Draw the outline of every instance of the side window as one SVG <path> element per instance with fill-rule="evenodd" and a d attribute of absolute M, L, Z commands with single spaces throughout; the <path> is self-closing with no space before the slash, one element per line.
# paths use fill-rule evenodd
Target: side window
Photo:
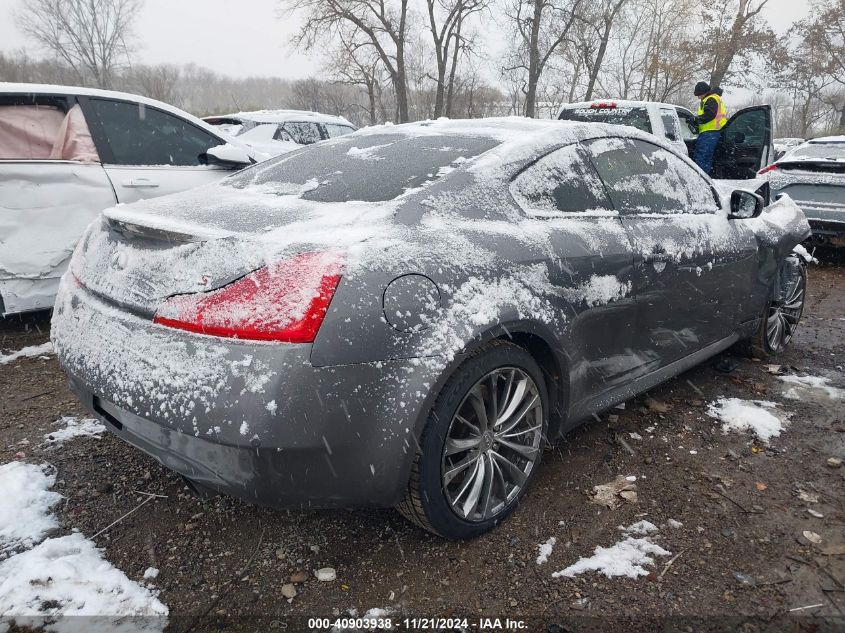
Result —
<path fill-rule="evenodd" d="M 122 165 L 149 165 L 194 166 L 205 163 L 201 157 L 209 148 L 222 144 L 220 139 L 178 117 L 141 104 L 100 99 L 91 99 L 90 103 L 99 120 L 112 154 L 111 164 Z"/>
<path fill-rule="evenodd" d="M 542 158 L 519 174 L 511 184 L 512 195 L 524 210 L 533 216 L 553 216 L 560 213 L 583 212 L 612 209 L 602 183 L 589 161 L 578 145 L 571 145 L 555 151 Z"/>
<path fill-rule="evenodd" d="M 758 146 L 767 144 L 768 123 L 766 113 L 762 110 L 757 109 L 748 111 L 734 116 L 729 125 L 724 129 L 724 134 L 726 142 L 739 145 L 742 144 Z"/>
<path fill-rule="evenodd" d="M 97 162 L 99 158 L 84 116 L 78 104 L 72 104 L 69 108 L 68 99 L 61 97 L 10 96 L 0 98 L 0 160 L 41 160 L 87 162 Z"/>
<path fill-rule="evenodd" d="M 289 142 L 294 142 L 290 135 L 286 132 L 282 126 L 277 126 L 275 132 L 273 136 L 273 140 Z"/>
<path fill-rule="evenodd" d="M 282 127 L 292 138 L 296 142 L 303 145 L 315 143 L 323 139 L 317 123 L 307 122 L 286 122 Z"/>
<path fill-rule="evenodd" d="M 325 128 L 329 137 L 329 138 L 333 138 L 344 135 L 348 134 L 354 131 L 354 128 L 345 125 L 337 124 L 325 124 Z"/>
<path fill-rule="evenodd" d="M 678 116 L 681 122 L 681 129 L 682 139 L 686 141 L 689 140 L 693 140 L 697 139 L 698 133 L 698 127 L 694 120 L 694 116 L 685 111 L 678 110 Z"/>
<path fill-rule="evenodd" d="M 710 206 L 704 205 L 701 195 L 703 191 L 702 184 L 707 185 L 704 179 L 672 153 L 657 146 L 643 141 L 618 138 L 606 138 L 589 142 L 589 149 L 594 165 L 608 189 L 614 208 L 625 213 L 659 213 L 672 214 L 711 211 L 715 210 L 715 199 L 709 191 Z M 690 186 L 696 189 L 695 204 L 691 199 Z M 697 179 L 690 179 L 690 171 Z"/>
<path fill-rule="evenodd" d="M 665 109 L 661 109 L 660 112 L 665 133 L 667 140 L 676 141 L 680 140 L 680 133 L 677 116 L 673 110 Z"/>

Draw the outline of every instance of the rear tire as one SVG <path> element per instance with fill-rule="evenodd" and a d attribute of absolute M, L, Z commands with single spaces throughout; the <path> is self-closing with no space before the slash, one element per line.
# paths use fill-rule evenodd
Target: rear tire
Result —
<path fill-rule="evenodd" d="M 406 497 L 396 508 L 401 514 L 420 527 L 449 539 L 466 539 L 476 537 L 493 528 L 513 512 L 528 488 L 539 466 L 548 423 L 548 394 L 542 371 L 530 354 L 521 347 L 496 340 L 472 354 L 456 370 L 443 387 L 429 415 L 413 464 Z"/>
<path fill-rule="evenodd" d="M 744 351 L 753 358 L 765 359 L 783 352 L 792 339 L 803 314 L 807 283 L 806 266 L 797 256 L 791 255 L 785 259 L 774 281 L 771 296 L 764 309 L 758 329 L 754 336 L 744 342 Z"/>

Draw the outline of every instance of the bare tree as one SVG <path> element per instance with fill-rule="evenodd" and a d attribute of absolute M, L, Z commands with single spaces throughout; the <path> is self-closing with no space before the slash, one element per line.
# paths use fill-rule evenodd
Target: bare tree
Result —
<path fill-rule="evenodd" d="M 303 24 L 293 43 L 310 51 L 318 45 L 333 40 L 340 28 L 352 26 L 368 39 L 390 77 L 395 94 L 398 120 L 403 123 L 409 120 L 408 82 L 406 63 L 406 48 L 409 26 L 409 0 L 280 0 L 288 12 L 303 14 Z"/>
<path fill-rule="evenodd" d="M 706 26 L 701 39 L 705 53 L 704 65 L 710 70 L 709 83 L 714 86 L 722 83 L 731 76 L 732 67 L 737 58 L 747 59 L 753 53 L 766 53 L 774 43 L 775 37 L 761 13 L 770 0 L 716 0 L 709 4 L 708 8 L 702 10 L 701 17 Z M 743 70 L 748 73 L 748 66 Z"/>
<path fill-rule="evenodd" d="M 81 82 L 86 83 L 90 82 L 99 87 L 110 88 L 116 73 L 127 60 L 130 50 L 128 45 L 132 34 L 132 23 L 141 7 L 141 0 L 29 0 L 16 16 L 21 29 L 73 69 Z"/>
<path fill-rule="evenodd" d="M 434 118 L 440 117 L 446 110 L 447 116 L 451 109 L 447 103 L 454 91 L 454 82 L 462 49 L 465 45 L 464 33 L 466 29 L 466 23 L 470 16 L 483 10 L 488 5 L 488 0 L 426 0 L 429 25 L 434 46 L 436 65 L 436 91 L 434 109 Z"/>
<path fill-rule="evenodd" d="M 623 6 L 629 0 L 602 0 L 582 6 L 579 32 L 577 40 L 577 46 L 587 72 L 587 83 L 584 100 L 592 99 L 597 80 L 605 58 L 612 30 Z"/>
<path fill-rule="evenodd" d="M 366 92 L 367 104 L 353 104 L 365 112 L 369 125 L 375 125 L 378 121 L 378 102 L 381 98 L 382 68 L 380 58 L 366 38 L 360 39 L 356 29 L 351 29 L 347 33 L 345 29 L 340 29 L 338 35 L 339 43 L 327 61 L 326 68 L 334 83 L 363 88 Z"/>
<path fill-rule="evenodd" d="M 811 20 L 807 26 L 807 35 L 820 43 L 827 52 L 827 62 L 826 73 L 840 87 L 835 97 L 830 100 L 833 105 L 840 104 L 839 112 L 838 131 L 845 133 L 845 100 L 840 96 L 845 89 L 845 0 L 823 0 L 814 6 L 815 19 Z"/>
<path fill-rule="evenodd" d="M 513 24 L 516 42 L 510 56 L 509 63 L 503 70 L 504 75 L 516 72 L 524 74 L 524 86 L 523 90 L 525 97 L 523 109 L 525 116 L 535 116 L 537 109 L 537 90 L 540 78 L 550 58 L 567 39 L 577 17 L 577 12 L 583 0 L 511 0 L 505 12 Z"/>

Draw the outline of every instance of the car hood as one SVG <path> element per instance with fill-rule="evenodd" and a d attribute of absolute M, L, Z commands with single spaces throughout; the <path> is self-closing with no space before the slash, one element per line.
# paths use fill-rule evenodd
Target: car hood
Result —
<path fill-rule="evenodd" d="M 76 280 L 104 301 L 143 315 L 152 316 L 165 299 L 173 295 L 213 290 L 265 265 L 302 252 L 341 252 L 351 261 L 357 261 L 361 253 L 389 242 L 397 202 L 381 204 L 365 203 L 317 203 L 303 200 L 294 194 L 256 187 L 241 190 L 215 184 L 178 194 L 109 209 L 90 225 L 76 249 L 70 265 L 70 272 Z"/>

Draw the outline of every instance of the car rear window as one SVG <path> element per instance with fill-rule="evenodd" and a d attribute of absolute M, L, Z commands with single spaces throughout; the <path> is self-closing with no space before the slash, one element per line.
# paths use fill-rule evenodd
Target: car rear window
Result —
<path fill-rule="evenodd" d="M 559 116 L 559 120 L 582 122 L 590 122 L 607 123 L 630 126 L 651 134 L 652 128 L 647 110 L 643 107 L 584 107 L 580 108 L 563 109 Z"/>
<path fill-rule="evenodd" d="M 826 142 L 822 143 L 809 143 L 796 148 L 784 157 L 783 160 L 797 159 L 806 160 L 824 160 L 845 161 L 845 142 Z"/>
<path fill-rule="evenodd" d="M 496 146 L 500 142 L 492 138 L 443 135 L 413 137 L 394 134 L 375 134 L 363 136 L 346 136 L 331 142 L 314 144 L 243 171 L 224 181 L 230 186 L 245 188 L 251 185 L 279 185 L 280 194 L 295 191 L 302 199 L 323 202 L 341 202 L 358 201 L 377 202 L 393 200 L 408 190 L 418 187 L 443 175 L 445 170 Z"/>

